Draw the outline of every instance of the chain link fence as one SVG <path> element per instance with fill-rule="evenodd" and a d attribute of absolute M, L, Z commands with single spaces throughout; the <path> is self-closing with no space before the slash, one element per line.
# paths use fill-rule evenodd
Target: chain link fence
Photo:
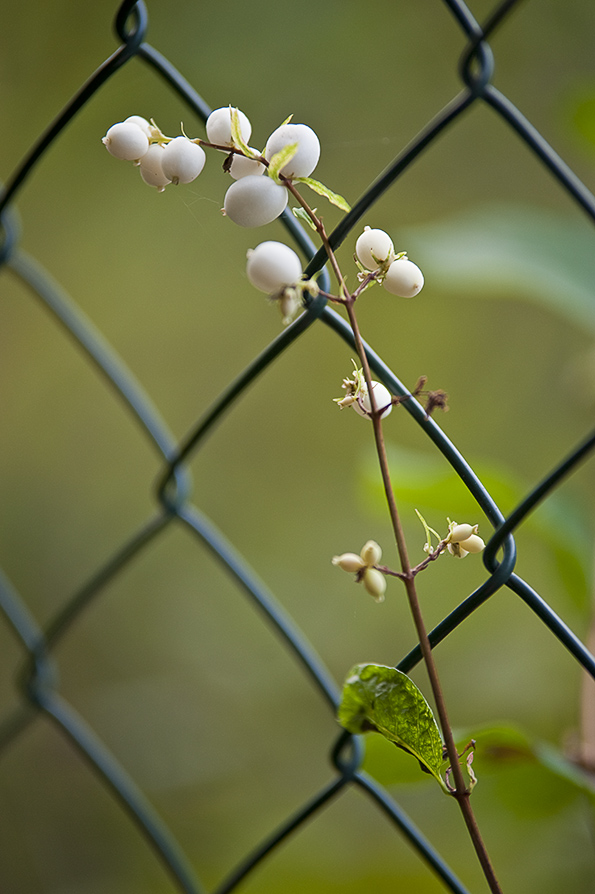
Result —
<path fill-rule="evenodd" d="M 189 855 L 193 830 L 176 835 L 135 781 L 135 769 L 118 760 L 101 730 L 87 721 L 85 707 L 68 696 L 68 680 L 60 680 L 57 663 L 63 643 L 74 641 L 90 609 L 98 604 L 143 556 L 159 550 L 173 528 L 181 528 L 192 536 L 192 548 L 210 554 L 300 667 L 333 720 L 340 693 L 339 684 L 308 637 L 301 632 L 290 612 L 262 581 L 239 549 L 207 516 L 193 487 L 190 465 L 222 421 L 239 408 L 251 385 L 259 385 L 275 360 L 296 349 L 322 328 L 354 351 L 351 330 L 344 320 L 321 296 L 310 301 L 304 313 L 269 343 L 219 395 L 183 438 L 174 437 L 158 408 L 114 347 L 38 261 L 24 250 L 14 201 L 66 127 L 92 103 L 99 89 L 133 60 L 140 60 L 203 123 L 211 108 L 167 58 L 145 40 L 150 14 L 144 3 L 127 1 L 119 8 L 114 25 L 121 45 L 89 78 L 25 156 L 6 183 L 0 202 L 3 278 L 16 280 L 71 338 L 87 363 L 98 371 L 109 394 L 138 425 L 159 464 L 156 503 L 101 563 L 54 606 L 37 611 L 27 592 L 10 580 L 10 561 L 0 576 L 0 599 L 5 625 L 18 645 L 17 685 L 0 725 L 0 753 L 7 761 L 27 746 L 33 731 L 45 718 L 83 757 L 86 765 L 166 869 L 171 889 L 197 894 L 206 891 L 223 894 L 252 882 L 258 891 L 260 868 L 284 844 L 316 826 L 327 808 L 357 788 L 420 859 L 437 888 L 458 892 L 469 891 L 434 843 L 428 840 L 389 790 L 362 768 L 366 746 L 361 738 L 335 733 L 330 750 L 332 773 L 328 781 L 313 784 L 326 770 L 317 768 L 309 794 L 260 835 L 243 857 L 219 866 L 218 881 L 204 880 L 201 867 Z M 334 248 L 356 235 L 377 202 L 408 173 L 414 161 L 433 150 L 440 136 L 463 123 L 467 111 L 481 105 L 489 107 L 503 128 L 508 128 L 573 203 L 595 222 L 595 198 L 509 98 L 494 87 L 492 41 L 498 29 L 505 28 L 520 2 L 509 0 L 496 6 L 482 24 L 458 0 L 446 0 L 440 5 L 456 23 L 466 43 L 460 61 L 461 89 L 396 157 L 333 229 L 329 240 Z M 595 657 L 537 589 L 516 573 L 516 530 L 591 453 L 595 445 L 595 432 L 590 432 L 577 444 L 568 443 L 564 458 L 505 515 L 474 469 L 420 404 L 410 398 L 402 403 L 402 425 L 414 425 L 454 471 L 493 527 L 484 556 L 485 578 L 434 626 L 430 638 L 433 646 L 456 639 L 464 625 L 504 588 L 525 604 L 581 668 L 595 678 Z M 312 276 L 323 268 L 326 258 L 289 211 L 281 218 L 289 238 L 309 259 L 307 273 Z M 370 346 L 369 357 L 373 372 L 396 395 L 407 396 L 408 389 Z M 409 674 L 422 660 L 418 646 L 405 653 L 395 665 Z M 281 524 L 285 507 L 280 493 L 278 510 Z M 241 731 L 235 731 L 240 751 L 244 748 Z M 326 288 L 329 276 L 323 270 L 320 281 Z M 52 512 L 42 514 L 51 525 Z M 136 882 L 126 890 L 141 889 Z M 143 636 L 140 622 L 135 635 Z"/>

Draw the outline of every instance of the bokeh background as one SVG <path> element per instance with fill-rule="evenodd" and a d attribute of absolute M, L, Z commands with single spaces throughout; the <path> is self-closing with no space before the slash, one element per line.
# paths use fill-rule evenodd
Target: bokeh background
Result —
<path fill-rule="evenodd" d="M 476 105 L 402 177 L 365 222 L 386 229 L 427 274 L 423 294 L 411 303 L 371 290 L 358 312 L 364 335 L 406 384 L 423 375 L 450 394 L 450 412 L 436 420 L 492 487 L 505 512 L 590 429 L 595 401 L 595 231 L 590 221 L 491 110 Z M 95 600 L 57 649 L 62 692 L 105 741 L 169 824 L 210 889 L 243 854 L 332 777 L 328 756 L 339 729 L 325 704 L 276 638 L 196 540 L 174 525 Z M 179 439 L 184 437 L 214 398 L 281 329 L 280 315 L 245 280 L 244 253 L 263 239 L 285 237 L 279 223 L 255 232 L 236 228 L 219 214 L 227 182 L 213 154 L 196 183 L 156 194 L 130 165 L 109 157 L 99 140 L 111 124 L 133 113 L 155 118 L 165 133 L 203 136 L 202 126 L 141 61 L 133 60 L 102 88 L 51 148 L 18 196 L 23 244 L 67 290 L 128 364 Z M 366 423 L 332 405 L 351 366 L 351 352 L 322 326 L 315 326 L 252 387 L 193 460 L 194 501 L 233 541 L 295 619 L 339 682 L 358 661 L 394 664 L 414 645 L 414 631 L 398 586 L 379 607 L 329 562 L 334 553 L 358 549 L 371 536 L 392 552 Z M 212 107 L 233 103 L 250 115 L 255 146 L 291 113 L 317 130 L 323 149 L 317 176 L 352 202 L 460 87 L 457 66 L 465 38 L 441 0 L 280 2 L 267 9 L 235 0 L 224 3 L 150 0 L 148 40 L 175 64 Z M 0 279 L 0 565 L 39 622 L 44 624 L 153 511 L 160 463 L 139 428 L 35 298 L 6 271 Z M 14 894 L 162 894 L 172 883 L 127 817 L 57 729 L 40 718 L 0 757 L 0 890 Z M 580 735 L 580 670 L 516 596 L 502 590 L 439 648 L 436 654 L 453 722 L 463 737 L 501 723 L 515 728 L 531 741 L 569 750 Z M 475 810 L 506 892 L 592 892 L 595 873 L 592 815 L 588 794 L 529 757 L 476 761 Z M 595 9 L 588 0 L 534 0 L 521 5 L 493 39 L 496 85 L 521 109 L 591 188 L 595 185 Z M 5 181 L 37 136 L 117 43 L 111 28 L 117 4 L 2 0 L 0 44 L 0 175 Z M 443 888 L 372 805 L 354 791 L 342 797 L 273 856 L 242 888 L 248 892 L 437 892 Z M 518 534 L 518 570 L 583 638 L 589 631 L 595 468 L 587 462 Z M 394 411 L 385 429 L 413 555 L 422 557 L 423 536 L 413 506 L 440 530 L 449 515 L 489 527 L 404 410 Z M 368 764 L 473 891 L 484 885 L 457 809 L 404 755 L 370 739 Z M 432 626 L 485 578 L 479 558 L 444 560 L 423 575 L 422 596 L 427 623 Z M 7 714 L 17 703 L 22 652 L 7 625 L 0 623 L 0 705 Z M 339 257 L 355 282 L 350 239 Z M 471 9 L 481 20 L 492 4 L 476 0 Z M 427 693 L 426 675 L 417 668 L 413 677 Z M 329 207 L 324 220 L 332 227 L 340 213 Z"/>

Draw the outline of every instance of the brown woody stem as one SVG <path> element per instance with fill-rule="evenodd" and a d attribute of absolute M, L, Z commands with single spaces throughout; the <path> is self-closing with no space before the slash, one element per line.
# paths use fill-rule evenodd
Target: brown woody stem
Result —
<path fill-rule="evenodd" d="M 371 418 L 384 489 L 401 565 L 401 572 L 423 657 L 427 670 L 447 753 L 455 783 L 455 788 L 451 795 L 457 800 L 477 855 L 492 894 L 502 894 L 501 890 L 478 827 L 470 802 L 470 793 L 465 782 L 456 747 L 437 670 L 422 614 L 415 583 L 415 577 L 410 564 L 404 535 L 392 487 L 380 415 L 375 404 L 370 368 L 355 314 L 353 300 L 346 305 L 372 408 Z"/>
<path fill-rule="evenodd" d="M 375 403 L 370 368 L 354 310 L 355 299 L 358 293 L 350 294 L 330 244 L 322 222 L 302 197 L 291 181 L 282 178 L 285 185 L 309 216 L 319 234 L 338 282 L 340 295 L 347 310 L 354 337 L 356 349 L 362 366 L 372 409 L 371 418 L 383 484 L 400 560 L 401 570 L 399 577 L 403 580 L 430 683 L 455 786 L 451 795 L 457 800 L 475 850 L 492 894 L 503 894 L 497 879 L 478 826 L 470 802 L 470 792 L 466 785 L 459 759 L 434 658 L 421 611 L 415 583 L 415 573 L 411 566 L 392 486 L 382 428 L 381 415 Z"/>

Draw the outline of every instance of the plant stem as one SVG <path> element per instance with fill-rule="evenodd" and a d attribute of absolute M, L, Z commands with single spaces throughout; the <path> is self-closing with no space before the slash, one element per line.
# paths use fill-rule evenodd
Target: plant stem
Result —
<path fill-rule="evenodd" d="M 382 428 L 381 414 L 376 410 L 370 370 L 354 309 L 354 300 L 345 302 L 355 341 L 356 347 L 363 369 L 372 408 L 372 420 L 377 451 L 385 493 L 401 565 L 402 576 L 422 653 L 427 670 L 455 785 L 453 797 L 457 800 L 477 855 L 492 894 L 502 894 L 501 890 L 478 827 L 470 802 L 470 793 L 465 782 L 457 751 L 435 662 L 423 618 L 403 532 L 392 486 Z"/>
<path fill-rule="evenodd" d="M 339 285 L 340 293 L 346 307 L 354 337 L 356 349 L 361 362 L 372 409 L 371 415 L 377 452 L 388 506 L 401 565 L 401 572 L 422 653 L 429 677 L 447 754 L 455 783 L 455 789 L 452 793 L 460 808 L 479 861 L 492 894 L 503 894 L 497 879 L 478 826 L 470 802 L 470 792 L 465 782 L 458 755 L 435 662 L 423 618 L 415 584 L 415 575 L 412 570 L 392 486 L 382 428 L 381 416 L 375 402 L 370 369 L 354 309 L 355 296 L 350 294 L 327 236 L 322 222 L 290 181 L 284 181 L 286 186 L 308 214 L 320 236 Z"/>
<path fill-rule="evenodd" d="M 316 214 L 299 192 L 291 180 L 281 177 L 281 180 L 289 191 L 299 203 L 306 212 L 312 221 L 320 237 L 338 282 L 339 286 L 340 297 L 349 298 L 349 292 L 344 281 L 344 279 L 333 251 L 331 247 L 322 221 Z"/>

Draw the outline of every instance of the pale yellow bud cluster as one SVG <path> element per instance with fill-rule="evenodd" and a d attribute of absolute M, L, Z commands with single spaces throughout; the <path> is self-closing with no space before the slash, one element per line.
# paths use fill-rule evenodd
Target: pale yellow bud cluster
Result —
<path fill-rule="evenodd" d="M 458 524 L 448 518 L 448 533 L 445 538 L 441 538 L 437 531 L 430 527 L 416 508 L 416 513 L 422 524 L 426 533 L 426 542 L 424 546 L 424 550 L 432 560 L 443 552 L 445 544 L 449 553 L 456 557 L 462 558 L 469 553 L 480 553 L 485 547 L 485 543 L 478 534 L 478 525 Z M 432 535 L 438 538 L 439 543 L 436 549 L 432 546 Z"/>
<path fill-rule="evenodd" d="M 375 566 L 381 561 L 382 551 L 379 545 L 374 540 L 369 540 L 363 547 L 359 555 L 349 552 L 332 558 L 332 564 L 350 573 L 355 573 L 357 582 L 362 582 L 368 593 L 378 602 L 383 602 L 386 588 L 386 578 Z"/>
<path fill-rule="evenodd" d="M 462 558 L 469 553 L 479 553 L 485 548 L 485 544 L 482 538 L 478 536 L 478 525 L 462 524 L 457 524 L 453 521 L 449 525 L 449 534 L 446 539 L 447 543 L 447 549 L 453 556 Z"/>

